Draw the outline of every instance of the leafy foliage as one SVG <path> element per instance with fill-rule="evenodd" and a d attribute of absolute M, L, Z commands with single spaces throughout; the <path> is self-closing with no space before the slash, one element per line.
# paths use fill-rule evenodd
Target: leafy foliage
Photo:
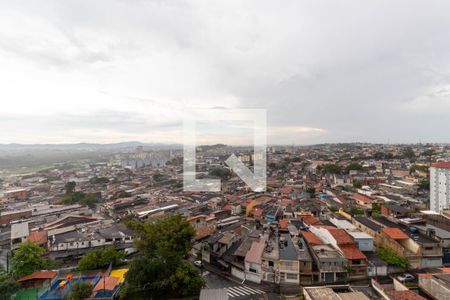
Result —
<path fill-rule="evenodd" d="M 364 215 L 364 210 L 359 208 L 353 207 L 352 207 L 349 212 L 352 216 L 363 215 Z"/>
<path fill-rule="evenodd" d="M 379 248 L 377 252 L 380 258 L 384 260 L 387 263 L 391 265 L 399 267 L 403 269 L 407 269 L 409 265 L 409 261 L 406 258 L 399 255 L 395 252 L 392 250 L 388 248 Z"/>
<path fill-rule="evenodd" d="M 309 186 L 309 185 L 305 187 L 305 191 L 313 196 L 315 195 L 316 190 L 313 186 Z"/>
<path fill-rule="evenodd" d="M 403 158 L 412 159 L 416 157 L 414 150 L 410 147 L 407 147 L 403 149 L 401 155 Z"/>
<path fill-rule="evenodd" d="M 72 289 L 70 293 L 66 299 L 69 300 L 81 300 L 87 298 L 92 294 L 93 288 L 89 283 L 88 283 L 80 281 L 74 283 Z"/>
<path fill-rule="evenodd" d="M 50 262 L 42 257 L 45 252 L 45 250 L 37 245 L 30 241 L 25 242 L 20 244 L 17 250 L 16 249 L 12 258 L 12 263 L 11 268 L 14 278 L 19 278 L 32 273 L 36 271 L 44 269 L 50 266 Z"/>
<path fill-rule="evenodd" d="M 75 193 L 65 195 L 62 199 L 63 204 L 73 204 L 77 203 L 83 205 L 93 206 L 94 205 L 98 202 L 97 197 L 95 194 L 87 194 L 83 192 L 73 192 Z"/>
<path fill-rule="evenodd" d="M 393 159 L 394 157 L 394 155 L 393 154 L 388 152 L 388 153 L 383 152 L 379 151 L 374 154 L 373 158 L 378 159 Z"/>
<path fill-rule="evenodd" d="M 363 166 L 358 163 L 352 163 L 348 165 L 345 169 L 346 173 L 348 173 L 353 170 L 357 170 L 358 171 L 363 170 Z"/>
<path fill-rule="evenodd" d="M 429 167 L 424 165 L 412 165 L 410 168 L 410 174 L 414 173 L 416 170 L 421 171 L 425 171 L 426 173 L 429 169 Z"/>
<path fill-rule="evenodd" d="M 9 276 L 5 273 L 0 273 L 0 300 L 6 300 L 11 299 L 12 295 L 18 290 L 19 286 L 20 285 Z"/>
<path fill-rule="evenodd" d="M 65 190 L 66 195 L 70 195 L 71 194 L 75 191 L 76 183 L 72 181 L 66 183 L 64 188 Z"/>
<path fill-rule="evenodd" d="M 115 200 L 115 199 L 131 197 L 132 195 L 131 193 L 124 191 L 117 191 L 111 198 L 111 200 Z"/>
<path fill-rule="evenodd" d="M 357 189 L 363 188 L 362 187 L 362 183 L 358 181 L 354 181 L 353 183 L 353 187 Z"/>
<path fill-rule="evenodd" d="M 174 215 L 161 220 L 154 224 L 145 223 L 135 220 L 130 221 L 128 224 L 135 232 L 136 236 L 138 237 L 136 245 L 141 252 L 153 253 L 157 250 L 165 250 L 176 253 L 180 256 L 185 256 L 191 250 L 191 241 L 195 235 L 195 231 L 192 226 L 179 215 Z"/>
<path fill-rule="evenodd" d="M 231 171 L 225 168 L 213 168 L 209 173 L 209 175 L 217 177 L 220 177 L 222 179 L 229 179 L 231 176 Z"/>
<path fill-rule="evenodd" d="M 105 184 L 109 183 L 109 179 L 105 177 L 99 177 L 95 176 L 88 181 L 92 184 Z"/>
<path fill-rule="evenodd" d="M 126 284 L 121 293 L 121 299 L 154 299 L 184 297 L 198 295 L 204 282 L 198 271 L 187 262 L 182 259 L 188 252 L 191 248 L 191 241 L 196 233 L 191 225 L 180 216 L 171 216 L 152 224 L 134 220 L 128 222 L 128 226 L 134 230 L 138 240 L 135 244 L 143 255 L 133 260 L 126 275 Z"/>
<path fill-rule="evenodd" d="M 339 174 L 342 172 L 342 168 L 339 165 L 335 164 L 325 164 L 317 168 L 324 174 Z"/>
<path fill-rule="evenodd" d="M 160 182 L 164 177 L 164 175 L 158 172 L 154 174 L 153 174 L 152 178 L 157 182 Z"/>
<path fill-rule="evenodd" d="M 419 184 L 419 188 L 426 190 L 430 190 L 430 181 L 428 179 L 424 179 L 420 181 Z"/>
<path fill-rule="evenodd" d="M 81 270 L 93 270 L 108 267 L 110 263 L 114 266 L 118 266 L 125 257 L 125 252 L 116 250 L 113 246 L 111 246 L 105 249 L 99 249 L 91 251 L 85 254 L 78 263 L 78 268 Z"/>
<path fill-rule="evenodd" d="M 428 149 L 421 153 L 422 156 L 427 156 L 432 157 L 430 156 L 436 155 L 436 151 L 432 149 Z"/>

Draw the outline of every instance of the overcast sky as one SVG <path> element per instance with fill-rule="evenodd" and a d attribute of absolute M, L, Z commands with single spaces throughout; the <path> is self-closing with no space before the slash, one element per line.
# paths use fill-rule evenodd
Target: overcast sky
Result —
<path fill-rule="evenodd" d="M 326 142 L 450 142 L 450 1 L 360 1 L 261 1 L 230 0 L 222 1 L 152 1 L 122 0 L 68 1 L 0 1 L 0 143 L 36 143 L 113 142 L 137 140 L 145 142 L 180 142 L 183 111 L 190 108 L 267 108 L 268 143 L 287 144 L 306 144 Z M 239 143 L 238 135 L 229 143 Z"/>

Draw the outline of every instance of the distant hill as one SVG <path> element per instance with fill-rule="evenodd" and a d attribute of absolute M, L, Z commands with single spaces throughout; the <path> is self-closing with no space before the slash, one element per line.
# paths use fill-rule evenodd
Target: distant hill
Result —
<path fill-rule="evenodd" d="M 107 150 L 115 150 L 133 148 L 140 146 L 144 147 L 146 149 L 181 149 L 183 145 L 179 144 L 148 143 L 137 142 L 135 141 L 128 142 L 115 143 L 103 144 L 87 143 L 65 144 L 0 144 L 0 151 L 5 150 L 5 151 L 30 150 L 63 150 L 84 151 Z"/>

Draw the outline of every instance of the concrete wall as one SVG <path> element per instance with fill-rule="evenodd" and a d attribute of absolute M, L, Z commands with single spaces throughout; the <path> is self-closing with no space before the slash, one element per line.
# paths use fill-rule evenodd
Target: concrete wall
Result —
<path fill-rule="evenodd" d="M 449 287 L 448 287 L 432 277 L 425 277 L 419 276 L 419 287 L 424 290 L 427 294 L 431 295 L 433 298 L 442 300 L 446 299 L 450 299 L 450 291 Z"/>
<path fill-rule="evenodd" d="M 358 245 L 358 248 L 362 251 L 373 251 L 374 249 L 374 244 L 373 239 L 355 239 Z"/>

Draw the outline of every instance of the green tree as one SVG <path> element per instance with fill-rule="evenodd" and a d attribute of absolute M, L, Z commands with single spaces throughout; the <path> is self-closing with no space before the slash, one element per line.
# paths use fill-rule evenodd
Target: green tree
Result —
<path fill-rule="evenodd" d="M 154 224 L 146 223 L 137 220 L 133 220 L 128 223 L 130 227 L 134 230 L 136 235 L 138 238 L 136 244 L 140 251 L 151 253 L 159 249 L 163 249 L 177 253 L 181 256 L 185 256 L 190 250 L 192 246 L 191 241 L 195 235 L 195 231 L 191 224 L 178 215 L 173 216 L 161 220 Z"/>
<path fill-rule="evenodd" d="M 109 179 L 105 177 L 99 177 L 95 176 L 88 181 L 92 184 L 105 184 L 109 183 Z"/>
<path fill-rule="evenodd" d="M 49 261 L 42 257 L 46 250 L 29 241 L 27 241 L 18 245 L 20 246 L 14 252 L 12 259 L 11 268 L 14 278 L 19 278 L 32 273 L 36 271 L 44 269 L 49 267 L 50 265 Z"/>
<path fill-rule="evenodd" d="M 164 175 L 158 172 L 154 174 L 153 175 L 152 177 L 154 181 L 159 182 L 164 178 Z"/>
<path fill-rule="evenodd" d="M 305 187 L 305 191 L 311 195 L 312 196 L 316 195 L 315 194 L 316 190 L 313 186 L 308 185 Z"/>
<path fill-rule="evenodd" d="M 7 300 L 11 299 L 13 294 L 18 290 L 19 286 L 19 284 L 12 278 L 7 274 L 2 272 L 1 274 L 0 272 L 0 300 Z"/>
<path fill-rule="evenodd" d="M 190 224 L 178 215 L 168 217 L 152 224 L 134 220 L 127 222 L 128 226 L 133 229 L 137 238 L 136 245 L 142 255 L 132 261 L 130 268 L 126 275 L 126 283 L 121 293 L 121 299 L 155 299 L 185 297 L 198 295 L 204 282 L 198 271 L 187 262 L 182 259 L 191 249 L 191 241 L 195 235 L 195 231 Z"/>
<path fill-rule="evenodd" d="M 71 300 L 82 300 L 91 296 L 93 289 L 93 287 L 88 283 L 82 281 L 78 281 L 73 284 L 70 294 L 64 299 Z"/>
<path fill-rule="evenodd" d="M 358 171 L 363 170 L 363 166 L 361 164 L 357 163 L 352 163 L 348 165 L 345 169 L 346 173 L 348 173 L 353 170 L 354 170 Z"/>
<path fill-rule="evenodd" d="M 430 190 L 430 181 L 428 179 L 424 179 L 420 181 L 419 184 L 419 188 L 422 189 L 426 190 Z"/>
<path fill-rule="evenodd" d="M 326 164 L 322 166 L 321 170 L 323 174 L 340 174 L 342 172 L 342 168 L 339 165 L 335 164 Z"/>
<path fill-rule="evenodd" d="M 231 176 L 231 171 L 225 168 L 213 168 L 209 173 L 209 175 L 217 177 L 221 177 L 219 178 L 226 180 L 224 179 L 229 179 Z"/>
<path fill-rule="evenodd" d="M 353 182 L 353 187 L 357 189 L 363 188 L 362 187 L 362 183 L 358 181 L 354 181 L 356 182 Z"/>
<path fill-rule="evenodd" d="M 108 267 L 111 263 L 113 267 L 114 266 L 120 265 L 121 261 L 125 258 L 125 252 L 120 250 L 121 251 L 117 250 L 112 246 L 105 249 L 98 249 L 90 251 L 81 258 L 78 263 L 78 268 L 81 270 L 93 270 Z"/>
<path fill-rule="evenodd" d="M 126 284 L 121 294 L 121 299 L 153 299 L 187 297 L 199 294 L 201 288 L 204 284 L 203 278 L 198 273 L 190 264 L 172 253 L 163 252 L 159 252 L 153 255 L 144 255 L 133 260 L 126 275 Z"/>
<path fill-rule="evenodd" d="M 71 194 L 75 191 L 76 183 L 72 181 L 66 183 L 64 188 L 65 190 L 66 195 L 70 195 Z"/>
<path fill-rule="evenodd" d="M 91 206 L 95 205 L 98 201 L 97 196 L 94 194 L 85 194 L 87 193 L 76 191 L 78 192 L 74 192 L 71 194 L 66 194 L 62 199 L 63 203 L 68 205 L 77 203 L 83 205 Z"/>
<path fill-rule="evenodd" d="M 402 150 L 402 154 L 401 155 L 403 158 L 412 159 L 416 157 L 414 150 L 410 147 L 407 147 Z"/>
<path fill-rule="evenodd" d="M 409 261 L 404 257 L 399 255 L 395 252 L 392 250 L 388 248 L 379 248 L 377 252 L 378 256 L 382 259 L 387 263 L 401 268 L 405 270 L 406 269 L 407 269 L 409 265 Z"/>
<path fill-rule="evenodd" d="M 349 212 L 352 216 L 360 215 L 364 215 L 364 210 L 359 208 L 353 207 L 352 207 Z"/>
<path fill-rule="evenodd" d="M 436 154 L 435 150 L 431 149 L 428 149 L 421 153 L 422 156 L 426 156 L 430 157 L 434 155 L 436 155 Z"/>

